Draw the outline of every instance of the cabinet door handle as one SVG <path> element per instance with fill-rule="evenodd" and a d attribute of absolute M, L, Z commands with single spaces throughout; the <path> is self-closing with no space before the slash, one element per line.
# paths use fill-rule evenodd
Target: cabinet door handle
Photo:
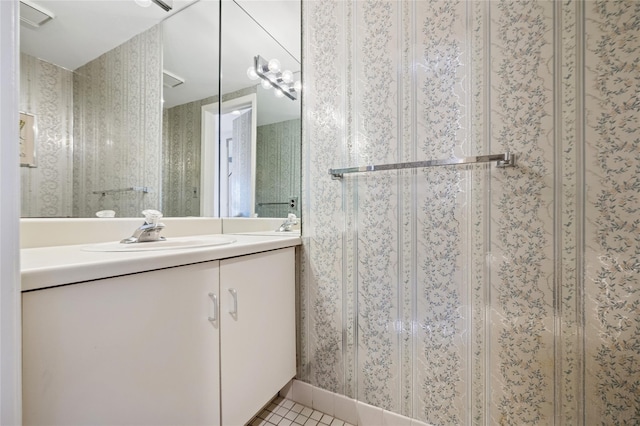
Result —
<path fill-rule="evenodd" d="M 228 290 L 231 295 L 232 295 L 233 301 L 233 308 L 228 312 L 232 315 L 237 315 L 238 306 L 237 303 L 237 293 L 236 289 L 232 288 L 231 288 Z"/>
<path fill-rule="evenodd" d="M 218 319 L 218 297 L 217 295 L 213 293 L 208 293 L 209 297 L 212 299 L 213 305 L 213 316 L 209 316 L 208 319 L 211 322 L 216 322 Z"/>

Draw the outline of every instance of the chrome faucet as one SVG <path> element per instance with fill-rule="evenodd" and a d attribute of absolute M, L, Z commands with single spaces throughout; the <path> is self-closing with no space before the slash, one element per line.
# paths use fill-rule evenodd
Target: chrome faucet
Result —
<path fill-rule="evenodd" d="M 165 226 L 164 224 L 159 222 L 159 219 L 163 216 L 161 212 L 149 209 L 142 212 L 145 217 L 145 223 L 135 230 L 131 237 L 121 240 L 120 243 L 127 244 L 160 241 L 164 241 L 166 237 L 160 236 L 160 233 Z"/>
<path fill-rule="evenodd" d="M 291 213 L 289 213 L 287 218 L 280 226 L 276 231 L 279 232 L 288 232 L 292 231 L 292 227 L 298 224 L 298 220 L 295 214 Z"/>

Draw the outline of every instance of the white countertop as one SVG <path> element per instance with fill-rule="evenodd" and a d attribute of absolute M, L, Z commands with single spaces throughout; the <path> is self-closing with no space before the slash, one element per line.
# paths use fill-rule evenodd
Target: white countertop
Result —
<path fill-rule="evenodd" d="M 301 241 L 299 236 L 284 236 L 280 233 L 276 235 L 222 234 L 236 238 L 235 242 L 223 245 L 195 248 L 185 248 L 154 251 L 120 252 L 103 252 L 87 251 L 83 249 L 92 244 L 69 245 L 61 246 L 21 249 L 21 260 L 22 291 L 32 290 L 117 276 L 202 262 L 222 259 L 300 245 Z"/>

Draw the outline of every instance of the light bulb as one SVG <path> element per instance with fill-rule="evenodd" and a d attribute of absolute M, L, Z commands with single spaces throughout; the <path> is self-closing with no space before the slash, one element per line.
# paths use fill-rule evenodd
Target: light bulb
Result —
<path fill-rule="evenodd" d="M 252 66 L 247 69 L 247 75 L 249 79 L 254 80 L 258 79 L 259 77 L 254 67 Z"/>
<path fill-rule="evenodd" d="M 302 90 L 302 84 L 300 80 L 298 80 L 293 84 L 293 88 L 298 92 L 301 92 Z"/>
<path fill-rule="evenodd" d="M 284 97 L 284 93 L 279 89 L 277 90 L 275 90 L 274 93 L 277 98 L 281 98 Z"/>
<path fill-rule="evenodd" d="M 281 64 L 280 63 L 277 59 L 271 59 L 268 63 L 268 67 L 271 72 L 278 72 L 280 69 Z"/>
<path fill-rule="evenodd" d="M 152 0 L 135 0 L 135 3 L 141 7 L 148 7 L 152 4 Z"/>
<path fill-rule="evenodd" d="M 293 82 L 293 74 L 290 70 L 286 70 L 282 72 L 282 79 L 286 84 Z"/>
<path fill-rule="evenodd" d="M 268 88 L 272 87 L 270 82 L 268 81 L 270 80 L 262 79 L 261 84 L 264 89 L 270 89 Z"/>

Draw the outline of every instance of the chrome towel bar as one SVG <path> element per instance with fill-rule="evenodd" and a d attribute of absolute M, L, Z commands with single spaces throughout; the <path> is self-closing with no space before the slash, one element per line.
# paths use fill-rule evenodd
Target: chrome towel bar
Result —
<path fill-rule="evenodd" d="M 515 154 L 508 151 L 503 154 L 482 155 L 459 158 L 456 157 L 442 160 L 432 160 L 412 162 L 386 164 L 382 165 L 369 165 L 365 166 L 336 169 L 330 169 L 329 172 L 333 179 L 341 179 L 344 174 L 375 171 L 404 169 L 454 165 L 484 163 L 495 161 L 498 168 L 510 167 L 515 165 Z"/>
<path fill-rule="evenodd" d="M 103 196 L 110 194 L 116 193 L 133 191 L 135 192 L 140 191 L 138 192 L 148 193 L 152 190 L 151 189 L 150 187 L 143 186 L 145 187 L 132 187 L 116 189 L 103 190 L 93 191 L 93 194 L 100 194 Z"/>

